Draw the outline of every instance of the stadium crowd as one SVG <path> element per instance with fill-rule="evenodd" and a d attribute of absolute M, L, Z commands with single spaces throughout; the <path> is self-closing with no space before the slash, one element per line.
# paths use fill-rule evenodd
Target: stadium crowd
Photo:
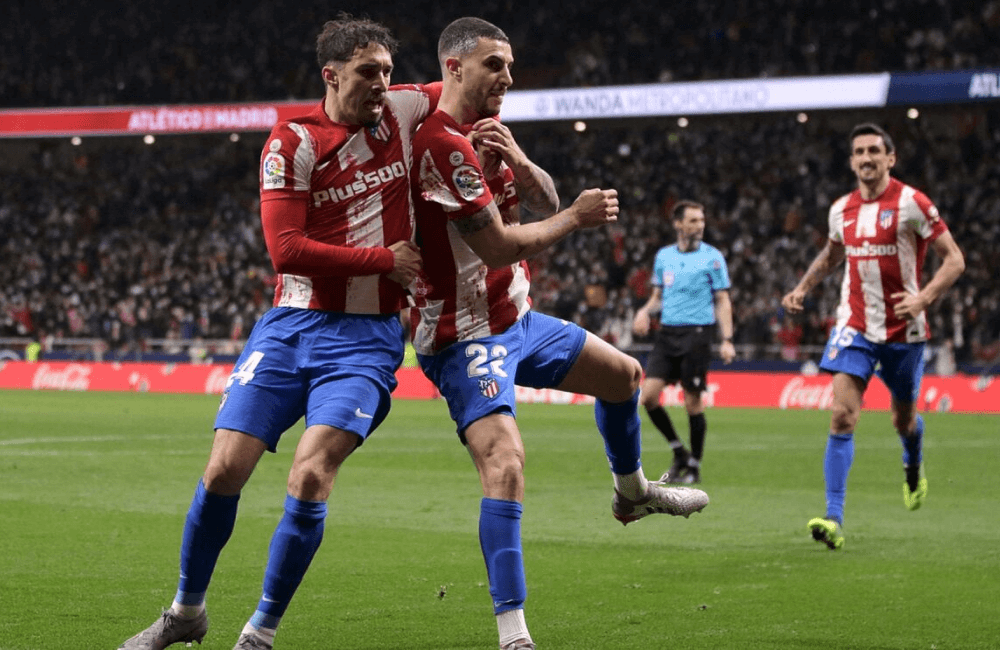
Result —
<path fill-rule="evenodd" d="M 528 12 L 511 0 L 483 0 L 475 4 L 476 14 L 505 28 L 517 53 L 517 88 L 598 85 L 884 71 L 952 69 L 1000 65 L 1000 51 L 993 44 L 1000 25 L 1000 0 L 891 0 L 875 4 L 854 0 L 774 0 L 763 13 L 756 3 L 700 0 L 663 6 L 659 3 L 633 3 L 533 1 Z M 427 0 L 379 5 L 357 0 L 338 2 L 335 8 L 319 0 L 225 3 L 177 0 L 167 3 L 140 3 L 112 0 L 85 9 L 70 0 L 40 0 L 5 5 L 0 38 L 7 46 L 0 61 L 0 104 L 7 106 L 73 106 L 299 99 L 320 96 L 323 90 L 313 62 L 313 33 L 303 33 L 303 25 L 313 29 L 339 9 L 383 21 L 401 40 L 395 79 L 418 82 L 436 79 L 436 38 L 442 26 L 471 9 Z"/>
<path fill-rule="evenodd" d="M 113 350 L 132 351 L 146 339 L 241 339 L 270 302 L 274 282 L 259 226 L 256 172 L 262 136 L 255 134 L 234 142 L 223 136 L 163 136 L 152 146 L 112 139 L 87 140 L 79 147 L 52 141 L 21 142 L 22 160 L 4 173 L 7 182 L 0 191 L 0 257 L 0 336 L 100 337 Z M 802 124 L 789 115 L 748 118 L 706 118 L 684 129 L 661 122 L 595 124 L 580 134 L 563 125 L 517 125 L 537 162 L 550 170 L 564 199 L 589 186 L 614 186 L 621 192 L 622 217 L 614 227 L 574 234 L 532 261 L 536 309 L 579 322 L 625 349 L 633 344 L 630 328 L 633 310 L 646 299 L 651 261 L 658 247 L 674 239 L 667 215 L 674 201 L 692 196 L 708 206 L 707 240 L 721 249 L 729 261 L 738 346 L 754 355 L 770 344 L 780 344 L 787 359 L 797 358 L 799 345 L 822 345 L 837 303 L 839 275 L 829 278 L 802 319 L 785 318 L 779 302 L 824 242 L 828 204 L 852 187 L 845 134 L 861 114 L 817 114 Z M 939 207 L 970 262 L 965 276 L 931 311 L 936 346 L 950 345 L 958 362 L 988 362 L 1000 355 L 1000 262 L 994 252 L 1000 239 L 1000 172 L 993 163 L 1000 155 L 1000 114 L 995 110 L 957 113 L 941 110 L 917 120 L 899 119 L 889 125 L 901 149 L 897 176 L 927 191 Z"/>
<path fill-rule="evenodd" d="M 984 106 L 928 109 L 914 121 L 895 111 L 811 113 L 804 122 L 787 115 L 694 118 L 686 129 L 669 120 L 594 122 L 581 134 L 565 123 L 513 125 L 534 160 L 551 172 L 565 201 L 585 187 L 610 186 L 621 192 L 622 218 L 611 228 L 575 234 L 533 260 L 535 307 L 577 321 L 621 347 L 632 346 L 631 313 L 645 300 L 653 254 L 673 237 L 668 210 L 680 198 L 696 199 L 708 207 L 707 241 L 722 249 L 730 265 L 737 345 L 749 357 L 777 344 L 786 359 L 799 358 L 799 347 L 823 344 L 837 302 L 838 276 L 828 279 L 801 319 L 785 318 L 779 303 L 824 241 L 828 204 L 854 185 L 847 164 L 846 134 L 854 122 L 873 119 L 887 125 L 900 147 L 896 176 L 922 189 L 936 202 L 967 257 L 968 269 L 955 288 L 930 310 L 936 350 L 960 363 L 994 363 L 1000 356 L 1000 263 L 995 253 L 1000 232 L 1000 109 Z M 129 353 L 149 339 L 242 339 L 270 302 L 274 279 L 259 226 L 256 173 L 264 134 L 245 134 L 235 142 L 226 136 L 166 136 L 147 146 L 129 139 L 93 138 L 76 147 L 62 140 L 29 140 L 5 144 L 0 216 L 0 336 L 100 338 L 116 353 Z M 750 3 L 691 2 L 666 12 L 654 4 L 539 3 L 513 21 L 510 0 L 483 0 L 476 12 L 507 28 L 518 52 L 516 88 L 895 70 L 951 69 L 1000 64 L 1000 51 L 986 42 L 1000 27 L 1000 2 L 882 2 L 876 10 L 860 2 L 777 2 L 761 20 Z M 154 4 L 110 3 L 83 18 L 66 0 L 41 0 L 10 7 L 0 28 L 5 43 L 19 42 L 0 58 L 0 107 L 205 102 L 318 97 L 322 92 L 313 57 L 312 35 L 300 33 L 302 25 L 321 25 L 330 7 L 314 1 L 233 6 L 221 19 L 207 3 Z M 454 16 L 437 3 L 410 2 L 383 16 L 361 2 L 344 2 L 338 8 L 384 20 L 402 41 L 394 80 L 420 81 L 435 77 L 434 42 L 438 29 Z M 46 31 L 28 28 L 43 20 Z"/>

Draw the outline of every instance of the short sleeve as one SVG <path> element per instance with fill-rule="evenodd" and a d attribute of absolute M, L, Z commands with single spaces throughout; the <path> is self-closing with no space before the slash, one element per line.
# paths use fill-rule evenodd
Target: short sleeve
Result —
<path fill-rule="evenodd" d="M 483 176 L 478 159 L 468 139 L 459 135 L 448 134 L 444 137 L 434 138 L 419 160 L 420 195 L 423 199 L 440 205 L 451 219 L 459 219 L 476 213 L 493 201 L 493 196 Z"/>
<path fill-rule="evenodd" d="M 948 230 L 947 226 L 941 218 L 938 209 L 926 195 L 919 191 L 914 191 L 912 209 L 908 209 L 904 217 L 908 226 L 912 228 L 921 239 L 932 241 Z"/>
<path fill-rule="evenodd" d="M 726 262 L 720 251 L 716 250 L 711 261 L 709 272 L 713 291 L 729 290 L 731 284 Z"/>
<path fill-rule="evenodd" d="M 302 125 L 283 121 L 274 127 L 262 151 L 260 170 L 260 193 L 262 201 L 285 197 L 309 190 L 311 174 L 316 158 L 311 136 Z"/>

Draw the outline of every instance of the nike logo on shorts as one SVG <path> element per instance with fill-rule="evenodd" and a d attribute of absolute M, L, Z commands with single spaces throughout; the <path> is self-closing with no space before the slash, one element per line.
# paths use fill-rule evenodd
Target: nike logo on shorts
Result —
<path fill-rule="evenodd" d="M 356 417 L 368 419 L 372 419 L 374 415 L 370 415 L 362 412 L 360 408 L 356 408 L 355 415 Z"/>

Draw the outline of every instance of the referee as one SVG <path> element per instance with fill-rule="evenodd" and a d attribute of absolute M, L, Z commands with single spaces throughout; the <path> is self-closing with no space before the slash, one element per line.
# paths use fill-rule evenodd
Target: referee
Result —
<path fill-rule="evenodd" d="M 729 295 L 730 281 L 725 259 L 718 249 L 702 241 L 705 227 L 704 205 L 686 200 L 676 203 L 672 215 L 678 243 L 660 249 L 656 254 L 651 282 L 652 292 L 646 304 L 637 311 L 633 325 L 634 332 L 642 337 L 649 332 L 652 312 L 660 312 L 660 325 L 645 369 L 646 374 L 641 391 L 641 400 L 651 420 L 668 441 L 674 453 L 673 465 L 659 480 L 669 483 L 700 483 L 700 468 L 707 428 L 702 397 L 711 353 L 711 344 L 718 322 L 721 335 L 720 357 L 728 365 L 734 358 L 732 309 Z M 679 382 L 683 388 L 690 433 L 690 451 L 680 441 L 669 416 L 660 403 L 664 387 Z"/>

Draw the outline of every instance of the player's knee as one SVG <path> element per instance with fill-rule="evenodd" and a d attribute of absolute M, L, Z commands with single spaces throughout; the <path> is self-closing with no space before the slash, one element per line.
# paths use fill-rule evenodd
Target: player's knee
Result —
<path fill-rule="evenodd" d="M 504 494 L 517 494 L 523 482 L 525 459 L 523 449 L 505 449 L 489 456 L 481 466 L 482 476 L 482 481 L 484 488 L 498 489 Z"/>
<path fill-rule="evenodd" d="M 236 463 L 230 462 L 226 459 L 217 459 L 213 458 L 207 466 L 202 479 L 205 489 L 212 494 L 231 495 L 239 494 L 249 477 L 249 470 Z"/>
<path fill-rule="evenodd" d="M 642 367 L 636 359 L 621 352 L 620 358 L 613 370 L 612 379 L 609 386 L 607 395 L 600 397 L 606 401 L 614 403 L 624 402 L 632 399 L 642 382 Z"/>
<path fill-rule="evenodd" d="M 289 475 L 287 488 L 289 493 L 301 499 L 311 501 L 324 501 L 329 497 L 336 475 L 336 469 L 330 469 L 314 463 L 307 462 L 294 464 Z"/>
<path fill-rule="evenodd" d="M 895 430 L 902 435 L 909 435 L 915 420 L 915 414 L 913 411 L 905 412 L 897 412 L 895 410 L 892 414 L 892 424 Z"/>
<path fill-rule="evenodd" d="M 839 405 L 835 404 L 832 409 L 831 422 L 831 430 L 836 433 L 841 433 L 853 431 L 859 418 L 859 410 L 846 405 Z"/>

